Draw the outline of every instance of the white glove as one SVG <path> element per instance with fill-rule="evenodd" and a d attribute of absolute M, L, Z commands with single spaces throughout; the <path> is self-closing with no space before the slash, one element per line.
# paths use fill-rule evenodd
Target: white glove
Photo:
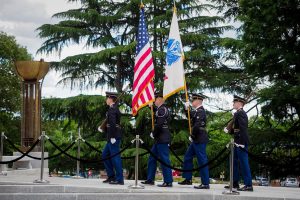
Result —
<path fill-rule="evenodd" d="M 102 133 L 103 131 L 101 128 L 101 126 L 98 126 L 98 131 Z"/>
<path fill-rule="evenodd" d="M 184 104 L 185 108 L 185 110 L 189 110 L 188 109 L 190 105 L 190 103 L 189 102 L 185 102 Z"/>
<path fill-rule="evenodd" d="M 234 116 L 234 115 L 236 111 L 234 110 L 231 111 L 232 116 Z"/>
<path fill-rule="evenodd" d="M 151 131 L 150 136 L 153 140 L 154 138 L 153 133 Z"/>
<path fill-rule="evenodd" d="M 111 138 L 110 140 L 113 145 L 116 141 L 116 139 L 115 138 Z"/>
<path fill-rule="evenodd" d="M 227 128 L 228 127 L 224 127 L 223 131 L 226 133 L 228 133 L 229 132 Z"/>
<path fill-rule="evenodd" d="M 191 136 L 189 136 L 189 141 L 192 142 L 193 142 L 193 140 Z"/>

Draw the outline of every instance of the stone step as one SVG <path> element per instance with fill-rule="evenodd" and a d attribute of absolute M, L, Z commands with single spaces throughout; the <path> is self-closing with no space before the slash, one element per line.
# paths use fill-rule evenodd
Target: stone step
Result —
<path fill-rule="evenodd" d="M 9 176 L 19 176 L 17 175 L 26 176 L 40 176 L 40 170 L 39 168 L 27 169 L 20 169 L 14 170 L 10 168 L 6 169 L 8 170 L 2 171 L 8 174 L 6 175 Z M 44 177 L 48 177 L 49 175 L 49 168 L 44 168 Z"/>
<path fill-rule="evenodd" d="M 222 193 L 224 185 L 211 185 L 211 190 L 197 190 L 190 186 L 179 186 L 175 183 L 173 188 L 160 188 L 156 186 L 148 186 L 144 189 L 128 189 L 129 184 L 132 184 L 132 181 L 127 181 L 124 186 L 118 185 L 114 186 L 107 184 L 101 184 L 93 186 L 77 185 L 67 185 L 45 184 L 41 184 L 10 182 L 3 182 L 0 186 L 0 200 L 65 200 L 100 200 L 104 199 L 115 200 L 128 200 L 134 199 L 141 200 L 139 199 L 148 200 L 152 199 L 167 200 L 212 200 L 259 200 L 295 200 L 300 199 L 300 188 L 288 188 L 256 187 L 254 192 L 241 192 L 240 195 L 235 196 L 231 195 L 223 195 Z"/>
<path fill-rule="evenodd" d="M 41 193 L 31 194 L 21 193 L 19 194 L 0 194 L 0 199 L 3 200 L 142 200 L 154 200 L 152 199 L 161 200 L 199 200 L 203 199 L 208 200 L 214 200 L 237 199 L 231 197 L 225 198 L 221 196 L 217 197 L 217 196 L 213 197 L 213 196 L 210 197 L 206 195 L 190 194 L 174 193 L 170 194 L 160 193 L 134 193 L 130 194 L 126 193 L 117 194 L 111 193 L 106 193 L 102 194 L 98 193 L 88 193 L 90 194 L 82 193 Z M 252 200 L 253 198 L 249 199 L 244 197 L 243 200 Z"/>
<path fill-rule="evenodd" d="M 202 200 L 253 200 L 300 200 L 300 188 L 270 187 L 266 187 L 254 186 L 254 192 L 241 192 L 239 196 L 223 195 L 224 188 L 224 184 L 211 184 L 211 190 L 198 190 L 189 185 L 185 186 L 179 185 L 175 181 L 172 188 L 162 188 L 155 186 L 146 186 L 145 189 L 132 189 L 127 186 L 135 184 L 133 180 L 125 180 L 125 185 L 113 185 L 102 183 L 103 179 L 80 179 L 56 177 L 46 177 L 45 179 L 51 182 L 48 184 L 34 184 L 33 182 L 32 176 L 10 176 L 0 177 L 0 200 L 97 200 L 107 199 L 112 200 L 129 200 L 133 199 L 146 200 L 154 199 L 158 200 Z M 162 183 L 157 181 L 156 184 Z"/>

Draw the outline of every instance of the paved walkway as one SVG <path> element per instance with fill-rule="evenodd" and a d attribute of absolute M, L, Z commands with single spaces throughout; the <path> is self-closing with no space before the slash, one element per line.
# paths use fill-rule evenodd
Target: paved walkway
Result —
<path fill-rule="evenodd" d="M 116 185 L 104 184 L 101 179 L 79 179 L 55 177 L 44 177 L 51 183 L 47 184 L 33 184 L 34 179 L 38 179 L 38 175 L 25 175 L 19 174 L 17 175 L 0 176 L 0 200 L 32 200 L 36 199 L 59 200 L 61 199 L 80 200 L 108 199 L 113 200 L 141 199 L 145 200 L 152 199 L 179 200 L 188 199 L 210 199 L 214 200 L 219 199 L 245 199 L 254 200 L 263 199 L 268 200 L 281 199 L 288 200 L 300 199 L 300 188 L 270 187 L 264 187 L 258 186 L 254 187 L 254 192 L 242 192 L 237 196 L 233 196 L 223 195 L 224 188 L 224 184 L 211 184 L 211 190 L 198 190 L 193 188 L 193 186 L 183 186 L 179 185 L 175 182 L 172 188 L 162 188 L 155 186 L 146 186 L 145 189 L 129 189 L 128 186 L 134 184 L 134 180 L 125 180 L 125 185 Z"/>

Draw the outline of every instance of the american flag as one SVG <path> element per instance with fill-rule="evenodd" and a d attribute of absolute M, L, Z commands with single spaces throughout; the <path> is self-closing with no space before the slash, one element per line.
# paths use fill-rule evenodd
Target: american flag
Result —
<path fill-rule="evenodd" d="M 152 55 L 149 40 L 146 23 L 144 17 L 144 9 L 142 6 L 140 10 L 140 15 L 138 32 L 137 41 L 136 54 L 134 70 L 133 92 L 132 103 L 132 112 L 134 117 L 137 114 L 138 110 L 145 106 L 154 101 L 154 85 L 153 80 L 155 75 Z"/>

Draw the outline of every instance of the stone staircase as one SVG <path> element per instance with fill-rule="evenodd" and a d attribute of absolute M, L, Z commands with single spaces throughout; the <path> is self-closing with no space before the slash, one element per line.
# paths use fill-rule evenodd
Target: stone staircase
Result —
<path fill-rule="evenodd" d="M 0 177 L 0 200 L 203 200 L 274 200 L 293 200 L 300 199 L 300 188 L 268 187 L 255 187 L 253 192 L 242 192 L 239 196 L 222 195 L 222 191 L 224 191 L 224 185 L 220 184 L 212 184 L 210 190 L 197 190 L 190 186 L 180 186 L 176 182 L 172 188 L 162 188 L 155 186 L 148 186 L 144 189 L 131 189 L 127 186 L 134 184 L 134 180 L 125 180 L 125 185 L 112 185 L 102 183 L 103 179 L 77 179 L 53 177 L 44 177 L 51 182 L 48 184 L 34 184 L 32 175 L 31 177 L 22 175 L 8 177 Z"/>

